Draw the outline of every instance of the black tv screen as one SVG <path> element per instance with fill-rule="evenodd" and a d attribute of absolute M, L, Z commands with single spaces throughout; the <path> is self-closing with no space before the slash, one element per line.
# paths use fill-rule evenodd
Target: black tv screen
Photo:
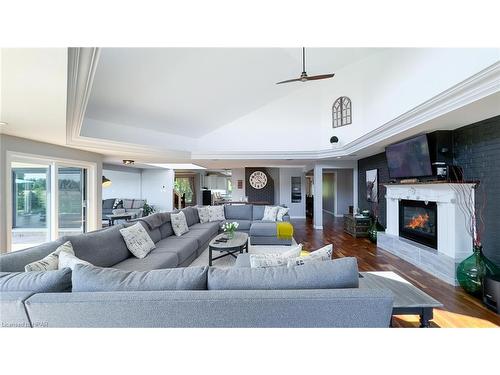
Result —
<path fill-rule="evenodd" d="M 430 176 L 432 175 L 432 170 L 427 137 L 425 134 L 420 136 L 406 140 L 396 144 L 391 145 L 386 148 L 386 156 L 389 172 L 389 176 L 392 178 L 408 178 Z"/>

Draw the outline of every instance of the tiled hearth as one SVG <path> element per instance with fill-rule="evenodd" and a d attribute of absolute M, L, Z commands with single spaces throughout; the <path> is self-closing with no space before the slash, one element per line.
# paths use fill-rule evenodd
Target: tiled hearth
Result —
<path fill-rule="evenodd" d="M 472 238 L 466 230 L 465 222 L 471 218 L 466 217 L 458 202 L 462 201 L 457 193 L 458 184 L 438 183 L 430 183 L 426 184 L 386 184 L 387 192 L 386 196 L 387 204 L 387 225 L 386 232 L 378 232 L 377 246 L 411 263 L 450 284 L 457 285 L 456 278 L 456 265 L 472 253 Z M 410 200 L 426 202 L 437 202 L 437 250 L 399 236 L 399 205 L 401 200 Z M 460 188 L 469 191 L 473 188 L 473 184 L 461 184 Z"/>

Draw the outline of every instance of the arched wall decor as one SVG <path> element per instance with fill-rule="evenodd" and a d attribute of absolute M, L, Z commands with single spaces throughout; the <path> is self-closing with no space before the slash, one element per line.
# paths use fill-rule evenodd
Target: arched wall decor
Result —
<path fill-rule="evenodd" d="M 332 109 L 332 124 L 333 128 L 335 128 L 350 124 L 352 123 L 352 106 L 351 101 L 347 96 L 342 96 L 337 98 L 333 104 Z"/>

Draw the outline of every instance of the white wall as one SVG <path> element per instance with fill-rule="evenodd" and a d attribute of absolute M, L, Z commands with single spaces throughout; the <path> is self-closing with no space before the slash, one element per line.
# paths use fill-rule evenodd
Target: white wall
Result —
<path fill-rule="evenodd" d="M 232 200 L 235 201 L 240 201 L 244 200 L 246 195 L 245 192 L 245 169 L 243 168 L 233 168 L 232 171 L 231 179 L 232 185 Z M 242 180 L 243 182 L 242 189 L 238 189 L 238 180 Z"/>
<path fill-rule="evenodd" d="M 174 170 L 168 169 L 146 169 L 142 171 L 142 196 L 147 199 L 149 204 L 153 205 L 158 211 L 173 211 L 173 190 L 175 173 Z"/>
<path fill-rule="evenodd" d="M 279 182 L 280 192 L 279 196 L 280 200 L 275 203 L 283 204 L 290 208 L 289 213 L 290 217 L 295 218 L 305 218 L 305 202 L 306 198 L 305 191 L 305 174 L 303 170 L 299 168 L 279 168 Z M 301 177 L 301 185 L 302 199 L 300 203 L 291 203 L 291 177 Z"/>
<path fill-rule="evenodd" d="M 299 151 L 332 149 L 329 139 L 334 132 L 340 139 L 339 145 L 344 145 L 377 128 L 419 105 L 498 61 L 498 49 L 446 49 L 418 48 L 400 49 L 386 49 L 339 70 L 333 79 L 313 82 L 305 85 L 283 98 L 274 101 L 198 139 L 199 152 L 218 151 Z M 332 130 L 331 107 L 335 99 L 343 95 L 352 98 L 353 124 Z M 231 142 L 220 142 L 220 138 L 231 139 Z"/>
<path fill-rule="evenodd" d="M 105 166 L 103 169 L 103 175 L 112 181 L 111 187 L 103 187 L 102 192 L 102 199 L 115 198 L 137 199 L 146 198 L 142 194 L 142 185 L 141 170 L 139 169 L 128 168 L 130 171 L 113 170 L 109 169 Z"/>
<path fill-rule="evenodd" d="M 335 170 L 335 180 L 336 184 L 335 195 L 335 208 L 334 212 L 335 216 L 341 217 L 345 214 L 349 212 L 349 206 L 354 205 L 353 198 L 353 171 L 349 169 L 340 170 Z"/>

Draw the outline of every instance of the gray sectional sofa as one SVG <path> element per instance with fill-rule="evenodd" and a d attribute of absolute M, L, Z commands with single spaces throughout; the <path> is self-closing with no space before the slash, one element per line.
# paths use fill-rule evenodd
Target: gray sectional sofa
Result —
<path fill-rule="evenodd" d="M 351 283 L 347 289 L 341 283 L 338 289 L 292 289 L 256 290 L 230 290 L 241 287 L 242 280 L 265 280 L 267 276 L 257 276 L 251 268 L 230 273 L 220 272 L 214 267 L 207 272 L 206 290 L 128 291 L 35 293 L 31 291 L 2 291 L 0 301 L 0 320 L 3 327 L 230 327 L 388 327 L 392 310 L 393 296 L 389 291 L 357 289 L 352 283 L 353 272 L 357 279 L 357 264 L 355 270 L 350 271 Z M 219 233 L 220 222 L 200 223 L 196 208 L 188 208 L 184 210 L 189 227 L 189 232 L 180 237 L 174 236 L 168 213 L 160 213 L 136 220 L 148 231 L 157 248 L 142 259 L 136 258 L 128 250 L 119 231 L 125 225 L 134 225 L 128 223 L 81 235 L 64 237 L 58 240 L 28 249 L 0 255 L 0 272 L 22 272 L 26 264 L 43 258 L 67 240 L 71 241 L 76 256 L 97 266 L 127 271 L 146 271 L 187 266 L 207 248 L 210 240 Z M 228 221 L 239 221 L 241 230 L 252 232 L 252 225 L 262 220 L 263 206 L 226 206 L 226 217 Z M 261 237 L 272 234 L 266 231 Z M 272 286 L 275 282 L 271 280 L 267 283 Z"/>

